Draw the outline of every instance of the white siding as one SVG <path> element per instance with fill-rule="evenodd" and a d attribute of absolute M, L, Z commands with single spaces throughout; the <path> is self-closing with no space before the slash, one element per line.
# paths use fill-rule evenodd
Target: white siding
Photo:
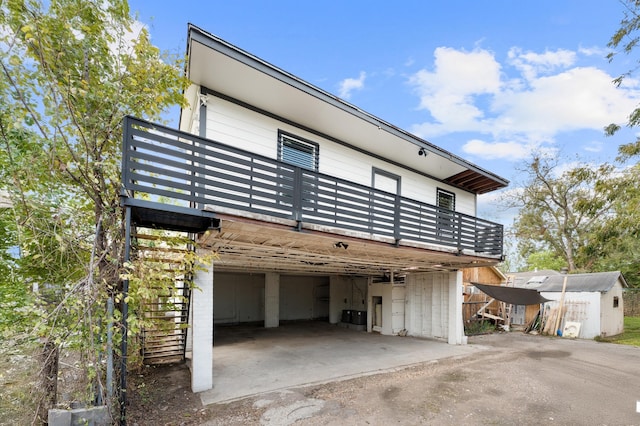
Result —
<path fill-rule="evenodd" d="M 405 319 L 405 325 L 409 335 L 415 336 L 448 339 L 449 303 L 449 273 L 422 273 L 418 274 L 408 274 L 406 280 L 406 289 L 407 309 Z"/>
<path fill-rule="evenodd" d="M 393 285 L 391 294 L 392 298 L 392 334 L 397 334 L 405 328 L 405 301 L 406 287 L 403 285 Z"/>
<path fill-rule="evenodd" d="M 610 290 L 601 296 L 601 327 L 600 332 L 602 336 L 610 336 L 620 334 L 624 331 L 624 316 L 623 289 L 619 280 Z M 617 297 L 618 302 L 618 306 L 614 308 L 614 298 Z"/>
<path fill-rule="evenodd" d="M 277 158 L 277 135 L 279 129 L 319 144 L 319 171 L 337 177 L 365 185 L 371 186 L 373 167 L 401 176 L 401 195 L 420 201 L 432 204 L 436 204 L 436 189 L 441 188 L 456 194 L 456 211 L 472 215 L 476 214 L 475 195 L 444 184 L 370 156 L 289 125 L 213 96 L 209 96 L 207 103 L 207 138 L 272 158 Z"/>
<path fill-rule="evenodd" d="M 600 335 L 600 292 L 566 292 L 564 300 L 565 311 L 564 321 L 579 322 L 581 325 L 579 338 L 590 339 Z M 556 308 L 561 297 L 561 292 L 540 292 L 542 296 L 552 301 L 545 304 L 545 309 Z"/>

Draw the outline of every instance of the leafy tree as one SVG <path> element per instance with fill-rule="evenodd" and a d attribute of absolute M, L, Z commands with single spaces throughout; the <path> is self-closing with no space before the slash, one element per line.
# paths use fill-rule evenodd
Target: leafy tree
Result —
<path fill-rule="evenodd" d="M 620 27 L 611 38 L 608 43 L 608 47 L 615 49 L 606 56 L 610 62 L 620 53 L 629 54 L 633 53 L 640 41 L 640 1 L 636 0 L 619 0 L 624 7 L 623 18 L 620 23 Z M 637 138 L 635 142 L 624 144 L 619 147 L 620 159 L 624 160 L 636 155 L 640 155 L 640 138 Z M 631 78 L 636 72 L 640 66 L 640 60 L 636 60 L 633 68 L 619 76 L 613 81 L 618 87 L 627 78 Z M 630 127 L 637 127 L 640 123 L 640 106 L 634 109 L 630 114 L 627 124 Z M 620 128 L 619 124 L 613 123 L 605 128 L 605 132 L 610 135 L 616 133 Z"/>
<path fill-rule="evenodd" d="M 585 249 L 586 255 L 595 259 L 593 271 L 621 270 L 631 286 L 640 286 L 640 164 L 636 165 L 626 169 L 607 180 L 602 181 L 596 190 L 609 194 L 610 214 L 602 217 L 594 231 L 590 244 Z"/>
<path fill-rule="evenodd" d="M 42 304 L 33 308 L 42 316 L 37 331 L 48 342 L 76 345 L 86 353 L 82 356 L 93 369 L 88 369 L 88 380 L 97 379 L 101 390 L 98 356 L 104 349 L 104 304 L 107 296 L 117 291 L 122 263 L 122 213 L 119 206 L 121 125 L 122 117 L 128 114 L 155 121 L 168 107 L 183 104 L 183 91 L 186 86 L 179 60 L 163 56 L 150 42 L 147 30 L 132 20 L 126 0 L 42 0 L 10 0 L 0 3 L 0 124 L 1 162 L 0 186 L 10 190 L 16 217 L 16 234 L 22 250 L 17 269 L 21 280 L 38 284 L 45 294 Z"/>
<path fill-rule="evenodd" d="M 610 183 L 617 188 L 617 197 L 612 202 L 617 214 L 617 220 L 608 220 L 604 223 L 599 231 L 597 243 L 591 249 L 595 252 L 601 254 L 597 267 L 604 269 L 610 268 L 612 264 L 619 265 L 631 285 L 640 286 L 640 248 L 638 242 L 640 223 L 639 211 L 640 191 L 638 184 L 640 180 L 640 169 L 637 164 L 633 168 L 627 169 L 622 177 Z M 640 41 L 640 0 L 620 0 L 625 8 L 620 27 L 611 38 L 607 45 L 615 50 L 607 56 L 611 62 L 619 53 L 632 54 Z M 627 143 L 620 146 L 618 160 L 625 161 L 640 154 L 640 138 L 636 137 L 636 141 Z M 640 60 L 636 60 L 632 68 L 614 80 L 615 84 L 619 86 L 627 78 L 633 78 L 640 65 Z M 628 128 L 640 126 L 640 105 L 630 113 L 627 124 Z M 620 130 L 620 125 L 614 123 L 605 128 L 606 134 L 611 135 Z"/>
<path fill-rule="evenodd" d="M 589 245 L 592 232 L 602 216 L 609 213 L 608 194 L 594 191 L 595 185 L 611 173 L 612 167 L 608 165 L 603 165 L 596 169 L 585 165 L 580 165 L 561 173 L 558 172 L 558 160 L 537 156 L 522 170 L 528 177 L 520 192 L 505 200 L 508 206 L 520 208 L 514 223 L 513 230 L 518 239 L 519 252 L 525 259 L 539 252 L 548 252 L 552 257 L 561 258 L 570 271 L 587 270 L 592 267 L 595 260 L 593 256 L 585 256 L 584 248 Z"/>
<path fill-rule="evenodd" d="M 528 257 L 526 262 L 527 270 L 554 270 L 559 271 L 567 266 L 566 261 L 555 253 L 547 250 L 531 253 Z"/>

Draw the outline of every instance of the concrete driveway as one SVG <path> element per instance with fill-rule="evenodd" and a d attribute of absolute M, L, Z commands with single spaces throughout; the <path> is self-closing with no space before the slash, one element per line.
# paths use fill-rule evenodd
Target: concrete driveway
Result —
<path fill-rule="evenodd" d="M 301 425 L 369 425 L 388 424 L 467 425 L 640 425 L 640 348 L 591 341 L 527 335 L 517 332 L 472 337 L 467 347 L 454 347 L 449 357 L 377 374 L 367 374 L 345 380 L 314 385 L 285 388 L 222 404 L 209 405 L 209 418 L 197 424 L 208 426 L 253 424 L 266 426 Z M 372 336 L 370 353 L 356 354 L 358 364 L 389 350 L 389 346 L 405 339 Z M 291 376 L 313 379 L 316 367 L 299 369 L 297 356 L 281 352 L 280 356 L 292 362 Z M 438 352 L 437 347 L 450 348 L 437 342 L 417 341 L 424 352 Z M 346 339 L 359 343 L 360 334 L 355 333 Z M 339 330 L 335 336 L 350 336 Z M 281 379 L 265 371 L 272 380 Z M 317 342 L 333 341 L 318 337 Z M 283 348 L 276 338 L 273 345 Z M 286 366 L 280 373 L 288 375 Z"/>
<path fill-rule="evenodd" d="M 253 326 L 217 326 L 213 353 L 214 389 L 199 394 L 204 405 L 230 401 L 245 397 L 286 388 L 346 379 L 388 371 L 415 364 L 439 359 L 472 355 L 487 348 L 473 345 L 457 346 L 440 341 L 408 337 L 390 336 L 351 330 L 323 322 L 295 322 L 282 324 L 279 328 L 266 328 Z"/>

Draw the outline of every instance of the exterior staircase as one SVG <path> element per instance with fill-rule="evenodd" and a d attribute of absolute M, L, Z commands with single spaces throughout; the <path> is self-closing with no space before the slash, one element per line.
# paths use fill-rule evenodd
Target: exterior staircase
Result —
<path fill-rule="evenodd" d="M 193 252 L 194 246 L 187 233 L 182 232 L 162 231 L 138 228 L 134 236 L 136 257 L 141 264 L 144 285 L 149 291 L 149 296 L 140 302 L 141 310 L 138 314 L 145 321 L 141 334 L 141 353 L 144 364 L 163 364 L 183 361 L 185 357 L 190 298 L 193 273 L 189 260 L 189 254 Z"/>

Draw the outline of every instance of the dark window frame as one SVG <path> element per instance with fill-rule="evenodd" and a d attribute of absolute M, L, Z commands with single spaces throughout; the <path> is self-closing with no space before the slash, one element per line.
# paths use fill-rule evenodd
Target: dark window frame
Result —
<path fill-rule="evenodd" d="M 437 207 L 453 211 L 455 211 L 456 199 L 456 194 L 453 192 L 445 190 L 441 188 L 437 188 L 436 193 L 436 205 Z M 443 195 L 450 196 L 451 202 L 451 208 L 447 206 L 442 206 L 440 200 L 441 200 L 440 196 Z"/>
<path fill-rule="evenodd" d="M 278 130 L 278 135 L 277 152 L 278 160 L 294 166 L 309 169 L 309 168 L 299 163 L 288 161 L 284 158 L 284 147 L 285 141 L 289 141 L 295 144 L 298 144 L 302 147 L 306 146 L 311 148 L 311 155 L 313 156 L 312 160 L 313 166 L 312 170 L 317 172 L 319 169 L 319 151 L 320 145 L 317 143 L 282 130 Z M 304 150 L 300 149 L 299 152 L 306 153 Z M 294 146 L 293 149 L 297 149 Z"/>

